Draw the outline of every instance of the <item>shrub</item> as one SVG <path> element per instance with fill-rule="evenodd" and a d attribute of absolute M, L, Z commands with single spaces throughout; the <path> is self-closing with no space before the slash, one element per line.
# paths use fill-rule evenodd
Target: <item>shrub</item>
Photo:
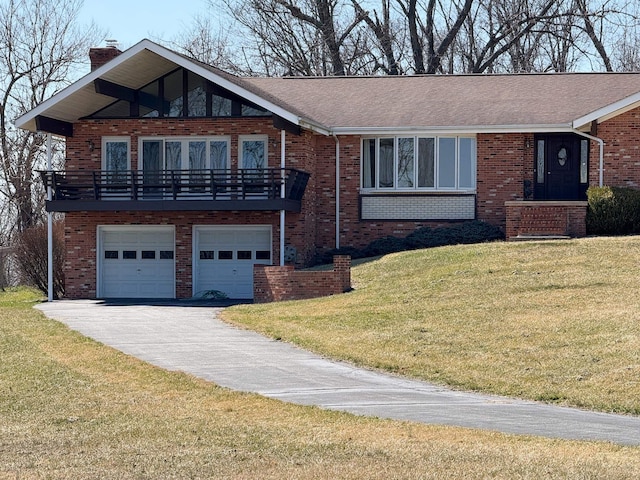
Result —
<path fill-rule="evenodd" d="M 627 187 L 606 187 L 591 187 L 587 190 L 588 206 L 586 221 L 588 234 L 599 234 L 620 235 L 636 233 L 640 233 L 640 190 Z"/>
<path fill-rule="evenodd" d="M 34 286 L 46 294 L 48 293 L 48 253 L 47 224 L 31 227 L 18 235 L 14 248 L 14 253 L 18 267 L 24 282 Z M 62 222 L 55 222 L 53 230 L 54 293 L 54 298 L 60 298 L 64 293 L 64 275 L 63 271 L 64 257 L 64 226 Z"/>
<path fill-rule="evenodd" d="M 504 239 L 504 235 L 501 229 L 481 221 L 470 221 L 436 228 L 422 227 L 403 238 L 387 236 L 373 241 L 363 248 L 345 247 L 329 251 L 317 258 L 317 263 L 331 263 L 333 255 L 350 255 L 353 259 L 383 255 L 395 252 L 448 245 L 478 243 Z"/>

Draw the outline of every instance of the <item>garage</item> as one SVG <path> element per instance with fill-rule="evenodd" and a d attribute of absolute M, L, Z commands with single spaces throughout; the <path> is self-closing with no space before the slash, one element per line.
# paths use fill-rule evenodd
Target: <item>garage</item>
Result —
<path fill-rule="evenodd" d="M 175 298 L 175 235 L 173 226 L 102 226 L 98 228 L 99 247 L 97 284 L 99 298 Z"/>
<path fill-rule="evenodd" d="M 212 291 L 221 292 L 229 298 L 236 299 L 253 299 L 253 264 L 272 264 L 272 230 L 270 225 L 259 225 L 257 226 L 194 226 L 194 262 L 194 295 L 201 295 L 205 292 Z"/>

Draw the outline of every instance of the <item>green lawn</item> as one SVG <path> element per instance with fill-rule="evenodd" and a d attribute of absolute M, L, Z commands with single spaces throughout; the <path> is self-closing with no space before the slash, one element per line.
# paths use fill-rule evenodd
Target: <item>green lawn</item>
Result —
<path fill-rule="evenodd" d="M 394 254 L 354 266 L 352 273 L 353 291 L 347 294 L 305 301 L 239 306 L 224 310 L 223 319 L 335 358 L 459 388 L 572 405 L 597 410 L 640 414 L 640 237 L 620 237 L 547 242 L 501 243 L 445 247 Z"/>
<path fill-rule="evenodd" d="M 254 395 L 235 393 L 193 377 L 156 368 L 88 339 L 47 318 L 33 308 L 34 293 L 20 290 L 0 294 L 0 479 L 155 479 L 159 478 L 274 479 L 390 479 L 492 478 L 505 479 L 571 478 L 590 479 L 635 479 L 640 468 L 640 449 L 599 443 L 562 441 L 388 421 L 286 404 Z"/>

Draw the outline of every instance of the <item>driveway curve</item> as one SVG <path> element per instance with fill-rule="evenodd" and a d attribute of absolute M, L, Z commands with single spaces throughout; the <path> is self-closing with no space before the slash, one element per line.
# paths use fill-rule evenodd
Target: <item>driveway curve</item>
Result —
<path fill-rule="evenodd" d="M 215 318 L 222 308 L 189 304 L 127 305 L 91 300 L 46 302 L 37 306 L 46 316 L 62 322 L 86 336 L 164 369 L 186 372 L 233 390 L 251 392 L 288 402 L 350 412 L 356 414 L 433 424 L 460 426 L 511 433 L 577 440 L 601 440 L 626 445 L 640 445 L 640 417 L 600 413 L 502 397 L 449 390 L 443 387 L 375 372 L 321 357 L 286 343 L 275 341 L 253 332 L 233 327 Z"/>

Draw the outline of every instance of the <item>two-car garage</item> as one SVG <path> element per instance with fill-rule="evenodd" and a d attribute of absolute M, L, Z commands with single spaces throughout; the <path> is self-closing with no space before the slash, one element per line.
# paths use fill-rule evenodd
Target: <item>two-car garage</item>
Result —
<path fill-rule="evenodd" d="M 172 226 L 100 226 L 97 233 L 98 241 L 97 297 L 102 298 L 176 298 L 176 272 L 184 272 L 189 266 L 180 264 L 180 254 L 176 252 L 176 228 Z M 220 292 L 232 299 L 249 299 L 253 297 L 253 264 L 272 264 L 272 229 L 270 225 L 192 226 L 192 295 L 211 291 Z"/>

